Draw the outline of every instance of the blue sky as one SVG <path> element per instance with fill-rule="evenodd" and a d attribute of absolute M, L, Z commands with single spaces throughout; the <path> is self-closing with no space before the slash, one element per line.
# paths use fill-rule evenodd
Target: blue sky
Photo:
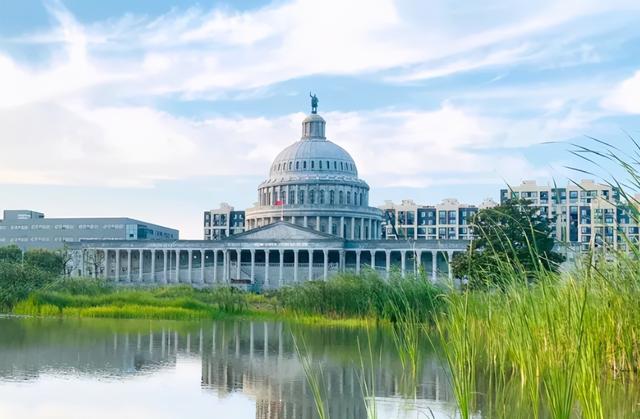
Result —
<path fill-rule="evenodd" d="M 92 2 L 81 0 L 41 1 L 27 0 L 0 3 L 0 208 L 31 208 L 52 216 L 129 216 L 179 228 L 183 238 L 201 238 L 202 211 L 225 201 L 241 209 L 255 202 L 256 189 L 278 151 L 299 138 L 301 121 L 309 110 L 308 91 L 317 93 L 329 138 L 347 149 L 355 158 L 361 176 L 370 184 L 373 204 L 406 198 L 430 205 L 450 196 L 471 204 L 488 197 L 496 198 L 504 182 L 516 184 L 525 179 L 562 182 L 569 173 L 565 166 L 577 164 L 568 151 L 571 143 L 587 144 L 586 134 L 629 148 L 626 132 L 640 138 L 640 1 L 390 1 L 309 1 L 181 2 L 160 0 Z"/>

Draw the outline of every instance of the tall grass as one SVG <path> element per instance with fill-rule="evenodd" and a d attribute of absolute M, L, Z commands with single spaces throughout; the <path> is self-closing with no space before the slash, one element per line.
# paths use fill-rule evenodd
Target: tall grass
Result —
<path fill-rule="evenodd" d="M 364 270 L 361 274 L 345 273 L 336 276 L 327 281 L 311 281 L 276 291 L 273 295 L 281 308 L 296 313 L 307 315 L 320 315 L 332 318 L 355 317 L 396 322 L 409 315 L 423 322 L 431 321 L 439 300 L 435 298 L 443 291 L 421 276 L 403 278 L 394 274 L 388 282 L 373 270 Z"/>
<path fill-rule="evenodd" d="M 27 299 L 19 302 L 12 311 L 17 314 L 42 315 L 54 315 L 92 317 L 176 319 L 216 318 L 222 315 L 247 313 L 250 300 L 255 298 L 231 288 L 218 288 L 199 290 L 187 286 L 154 288 L 120 288 L 96 279 L 63 279 L 37 291 L 32 292 Z"/>

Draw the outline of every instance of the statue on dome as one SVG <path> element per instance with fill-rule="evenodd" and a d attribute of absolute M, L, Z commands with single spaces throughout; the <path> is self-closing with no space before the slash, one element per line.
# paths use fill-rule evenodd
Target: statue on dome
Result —
<path fill-rule="evenodd" d="M 311 100 L 312 114 L 317 114 L 318 103 L 319 101 L 316 95 L 315 94 L 311 94 L 311 91 L 310 94 Z"/>

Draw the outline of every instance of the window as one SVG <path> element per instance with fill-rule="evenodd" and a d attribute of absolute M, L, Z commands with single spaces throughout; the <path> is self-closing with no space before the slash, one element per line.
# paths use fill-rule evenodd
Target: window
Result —
<path fill-rule="evenodd" d="M 315 193 L 312 189 L 310 192 L 309 190 L 309 202 L 310 204 L 314 204 L 315 202 Z"/>
<path fill-rule="evenodd" d="M 288 202 L 290 205 L 295 203 L 295 197 L 293 189 L 290 189 L 289 192 L 289 198 Z"/>
<path fill-rule="evenodd" d="M 314 161 L 311 161 L 311 169 L 314 169 Z"/>
<path fill-rule="evenodd" d="M 340 164 L 340 170 L 344 170 L 342 161 Z"/>
<path fill-rule="evenodd" d="M 303 169 L 306 169 L 307 167 L 307 163 L 305 160 L 303 163 Z"/>
<path fill-rule="evenodd" d="M 319 204 L 324 204 L 324 192 L 325 191 L 321 190 L 319 192 Z"/>
<path fill-rule="evenodd" d="M 298 203 L 299 205 L 303 205 L 304 203 L 304 191 L 302 190 L 300 190 L 298 196 Z"/>
<path fill-rule="evenodd" d="M 352 192 L 348 191 L 346 197 L 347 195 L 347 205 L 350 205 L 351 203 L 351 193 Z"/>
<path fill-rule="evenodd" d="M 326 161 L 326 168 L 329 169 L 330 169 L 330 162 L 328 161 Z"/>
<path fill-rule="evenodd" d="M 292 162 L 289 162 L 289 167 L 288 167 L 290 171 L 292 168 Z"/>
<path fill-rule="evenodd" d="M 343 191 L 339 191 L 339 204 L 342 205 L 343 205 L 344 201 L 344 196 Z"/>
<path fill-rule="evenodd" d="M 337 170 L 337 163 L 338 162 L 334 161 L 334 170 Z"/>
<path fill-rule="evenodd" d="M 296 170 L 299 170 L 299 161 L 296 161 Z"/>
<path fill-rule="evenodd" d="M 332 189 L 329 193 L 329 203 L 330 205 L 334 205 L 335 203 L 335 191 L 333 190 Z"/>
<path fill-rule="evenodd" d="M 322 167 L 322 161 L 319 161 L 319 168 L 321 171 Z"/>

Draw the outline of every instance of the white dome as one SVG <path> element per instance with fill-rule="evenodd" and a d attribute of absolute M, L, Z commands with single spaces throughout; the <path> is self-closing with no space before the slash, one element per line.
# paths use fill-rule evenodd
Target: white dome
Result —
<path fill-rule="evenodd" d="M 283 176 L 300 175 L 313 175 L 317 176 L 334 175 L 352 177 L 357 177 L 357 169 L 354 161 L 347 151 L 324 137 L 325 123 L 323 118 L 316 114 L 312 114 L 305 119 L 302 124 L 302 136 L 300 140 L 292 144 L 279 153 L 271 165 L 270 178 L 279 178 Z"/>

